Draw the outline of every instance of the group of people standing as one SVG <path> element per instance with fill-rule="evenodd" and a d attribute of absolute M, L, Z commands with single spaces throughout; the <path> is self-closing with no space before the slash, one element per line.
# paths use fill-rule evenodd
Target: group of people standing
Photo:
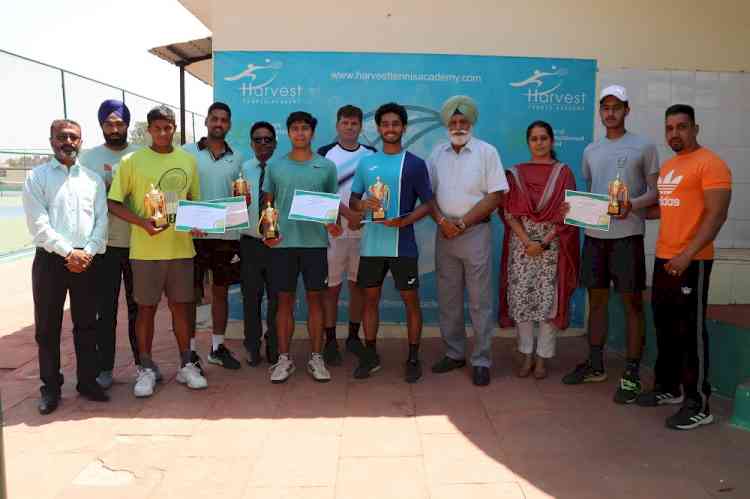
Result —
<path fill-rule="evenodd" d="M 38 411 L 49 415 L 60 402 L 60 332 L 65 294 L 70 293 L 79 393 L 94 401 L 106 401 L 113 381 L 116 320 L 121 281 L 125 287 L 130 342 L 136 367 L 135 397 L 150 397 L 162 375 L 151 354 L 155 315 L 161 296 L 166 294 L 180 357 L 177 381 L 194 390 L 207 387 L 206 373 L 195 344 L 196 308 L 210 270 L 212 331 L 208 363 L 239 370 L 241 363 L 225 345 L 229 285 L 242 283 L 245 359 L 253 368 L 268 360 L 270 382 L 284 383 L 297 368 L 290 352 L 298 278 L 302 275 L 307 305 L 311 353 L 305 368 L 316 382 L 330 381 L 329 367 L 343 363 L 335 331 L 339 296 L 346 278 L 349 294 L 349 333 L 344 346 L 359 359 L 353 377 L 366 379 L 382 367 L 377 345 L 381 291 L 389 271 L 405 306 L 408 346 L 403 379 L 412 384 L 423 376 L 419 351 L 422 325 L 415 223 L 428 215 L 436 222 L 435 255 L 440 327 L 446 354 L 431 367 L 433 373 L 445 373 L 467 365 L 464 293 L 473 330 L 472 382 L 480 387 L 490 383 L 493 319 L 491 218 L 496 211 L 505 227 L 501 267 L 500 324 L 518 330 L 519 376 L 547 377 L 547 360 L 555 355 L 556 332 L 568 327 L 570 297 L 580 282 L 589 292 L 589 358 L 562 379 L 566 385 L 606 380 L 604 354 L 611 283 L 626 306 L 628 341 L 627 362 L 614 401 L 648 406 L 683 403 L 682 409 L 666 422 L 671 428 L 688 429 L 710 422 L 705 310 L 714 239 L 726 216 L 731 190 L 730 170 L 714 153 L 698 145 L 694 111 L 680 104 L 666 110 L 666 141 L 677 154 L 660 168 L 655 145 L 624 129 L 630 104 L 623 86 L 610 86 L 602 92 L 598 110 L 607 135 L 585 149 L 581 168 L 588 192 L 605 193 L 614 177 L 622 178 L 632 195 L 606 231 L 586 230 L 580 262 L 579 228 L 563 223 L 569 208 L 564 191 L 577 189 L 572 169 L 556 159 L 553 126 L 537 120 L 525 130 L 531 159 L 504 171 L 497 148 L 473 135 L 479 112 L 473 99 L 459 95 L 445 101 L 440 112 L 450 140 L 436 146 L 426 161 L 403 149 L 402 140 L 409 122 L 406 108 L 394 102 L 379 106 L 374 117 L 383 150 L 359 143 L 363 111 L 349 104 L 336 112 L 337 141 L 314 152 L 311 148 L 318 120 L 305 111 L 290 113 L 286 125 L 291 151 L 277 156 L 277 131 L 264 120 L 251 125 L 249 142 L 255 158 L 246 160 L 225 141 L 231 126 L 231 109 L 220 101 L 210 105 L 206 118 L 207 136 L 182 148 L 172 146 L 176 120 L 170 108 L 156 107 L 146 115 L 151 146 L 139 148 L 128 143 L 129 110 L 122 101 L 103 102 L 98 113 L 105 143 L 80 154 L 81 129 L 73 120 L 54 120 L 49 139 L 56 157 L 29 173 L 22 196 L 36 251 L 32 274 L 42 393 Z M 210 200 L 229 197 L 238 178 L 246 180 L 249 228 L 212 236 L 197 230 L 182 233 L 149 218 L 144 200 L 155 188 L 165 195 L 168 219 L 179 199 Z M 654 390 L 643 392 L 638 371 L 644 338 L 643 293 L 645 288 L 644 219 L 661 217 L 652 299 L 659 347 Z M 296 189 L 340 195 L 338 220 L 327 224 L 291 219 L 289 215 Z M 263 210 L 274 207 L 279 236 L 265 238 Z M 265 331 L 260 311 L 264 295 L 267 300 Z"/>

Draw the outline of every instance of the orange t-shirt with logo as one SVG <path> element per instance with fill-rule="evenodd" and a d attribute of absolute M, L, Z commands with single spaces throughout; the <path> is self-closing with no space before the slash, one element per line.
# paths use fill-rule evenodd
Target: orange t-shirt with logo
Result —
<path fill-rule="evenodd" d="M 731 189 L 732 180 L 730 168 L 719 156 L 704 146 L 691 153 L 675 156 L 662 165 L 658 181 L 659 200 L 661 219 L 656 247 L 656 257 L 669 260 L 681 253 L 695 236 L 701 223 L 704 210 L 704 191 L 712 189 Z M 711 260 L 714 255 L 714 245 L 711 241 L 694 256 L 693 260 Z"/>

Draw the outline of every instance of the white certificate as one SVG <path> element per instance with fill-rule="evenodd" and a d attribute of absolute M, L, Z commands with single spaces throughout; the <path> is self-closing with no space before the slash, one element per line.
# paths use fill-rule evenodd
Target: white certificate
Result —
<path fill-rule="evenodd" d="M 288 218 L 291 220 L 316 222 L 326 224 L 336 222 L 338 215 L 340 200 L 340 196 L 337 194 L 324 193 L 301 190 L 295 190 Z"/>
<path fill-rule="evenodd" d="M 213 203 L 222 204 L 227 208 L 226 221 L 226 231 L 233 230 L 246 229 L 250 228 L 247 203 L 244 196 L 223 198 L 207 201 Z"/>
<path fill-rule="evenodd" d="M 610 217 L 607 213 L 609 198 L 607 194 L 598 194 L 569 190 L 565 190 L 565 201 L 569 204 L 570 209 L 564 221 L 565 224 L 571 225 L 583 228 L 596 230 L 609 231 Z"/>
<path fill-rule="evenodd" d="M 181 200 L 178 203 L 175 226 L 175 230 L 185 232 L 195 229 L 208 233 L 216 234 L 225 232 L 227 209 L 223 204 L 206 202 L 197 202 Z"/>

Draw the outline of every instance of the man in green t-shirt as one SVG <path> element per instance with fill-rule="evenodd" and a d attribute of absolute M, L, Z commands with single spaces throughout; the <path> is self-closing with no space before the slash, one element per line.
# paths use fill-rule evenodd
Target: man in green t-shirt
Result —
<path fill-rule="evenodd" d="M 271 286 L 278 294 L 278 309 L 276 319 L 279 348 L 278 362 L 272 366 L 270 378 L 272 383 L 283 383 L 294 372 L 295 367 L 289 353 L 290 342 L 294 327 L 293 311 L 298 278 L 302 273 L 308 307 L 308 328 L 312 345 L 312 354 L 306 369 L 316 381 L 327 382 L 331 378 L 321 354 L 322 346 L 323 315 L 322 300 L 328 277 L 327 258 L 328 236 L 339 237 L 343 230 L 338 222 L 325 225 L 315 222 L 289 220 L 289 215 L 295 189 L 336 194 L 338 186 L 336 165 L 332 162 L 313 152 L 311 144 L 317 122 L 309 113 L 298 111 L 290 114 L 287 120 L 287 129 L 292 148 L 288 154 L 271 163 L 263 182 L 264 202 L 274 202 L 279 215 L 278 220 L 280 238 L 265 241 L 266 245 L 274 248 L 271 254 Z"/>
<path fill-rule="evenodd" d="M 201 233 L 176 232 L 174 223 L 177 201 L 183 199 L 199 200 L 200 187 L 195 158 L 181 149 L 173 147 L 172 142 L 176 127 L 174 114 L 166 105 L 151 109 L 147 116 L 148 132 L 152 140 L 151 146 L 125 156 L 118 165 L 109 193 L 109 210 L 115 215 L 131 224 L 130 257 L 133 274 L 135 299 L 138 304 L 136 331 L 140 361 L 134 391 L 135 397 L 147 397 L 153 394 L 156 381 L 155 367 L 151 355 L 154 330 L 154 318 L 162 293 L 166 294 L 172 316 L 174 330 L 180 353 L 180 366 L 176 380 L 192 389 L 206 388 L 208 383 L 199 368 L 192 362 L 189 344 L 191 324 L 190 313 L 194 298 L 193 275 L 193 258 L 195 254 L 192 237 Z M 166 212 L 170 224 L 159 228 L 149 216 L 145 204 L 146 195 L 155 188 L 162 192 L 166 201 Z M 129 197 L 130 202 L 128 207 L 122 202 Z"/>

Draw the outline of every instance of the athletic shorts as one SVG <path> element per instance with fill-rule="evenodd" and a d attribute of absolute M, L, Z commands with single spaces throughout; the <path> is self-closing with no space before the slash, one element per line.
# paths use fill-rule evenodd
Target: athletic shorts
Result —
<path fill-rule="evenodd" d="M 154 306 L 158 304 L 163 293 L 167 296 L 169 303 L 191 303 L 195 301 L 194 288 L 194 265 L 192 257 L 187 259 L 159 260 L 130 260 L 133 276 L 134 299 L 139 305 L 148 306 Z"/>
<path fill-rule="evenodd" d="M 327 248 L 274 248 L 271 252 L 271 263 L 270 274 L 271 286 L 275 292 L 295 292 L 297 288 L 298 276 L 302 273 L 305 291 L 321 291 L 328 287 L 328 282 Z"/>
<path fill-rule="evenodd" d="M 212 275 L 212 282 L 219 286 L 227 286 L 240 282 L 239 241 L 215 239 L 199 239 L 195 238 L 194 243 L 196 254 L 194 258 L 195 267 L 194 274 L 196 291 L 201 298 L 203 294 L 203 286 L 207 272 L 210 271 Z"/>
<path fill-rule="evenodd" d="M 646 287 L 646 268 L 644 246 L 644 238 L 641 234 L 617 239 L 600 239 L 586 236 L 584 240 L 581 267 L 581 286 L 591 289 L 609 289 L 611 282 L 616 291 L 622 293 L 631 293 L 644 291 Z"/>
<path fill-rule="evenodd" d="M 361 239 L 357 238 L 341 238 L 331 238 L 330 245 L 327 251 L 328 267 L 328 284 L 330 287 L 337 286 L 343 282 L 343 276 L 345 273 L 349 281 L 356 282 L 358 272 L 360 256 L 360 247 Z"/>
<path fill-rule="evenodd" d="M 362 288 L 379 287 L 383 284 L 385 277 L 389 270 L 394 280 L 396 289 L 400 291 L 415 289 L 419 288 L 418 258 L 414 257 L 366 257 L 362 256 L 360 260 L 358 275 L 357 285 Z"/>

